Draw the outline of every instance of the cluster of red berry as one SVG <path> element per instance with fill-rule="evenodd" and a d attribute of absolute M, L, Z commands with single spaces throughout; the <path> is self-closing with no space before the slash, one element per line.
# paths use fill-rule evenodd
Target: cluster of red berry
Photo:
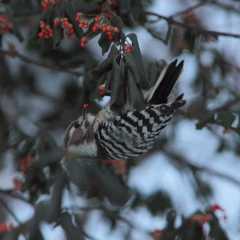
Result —
<path fill-rule="evenodd" d="M 66 18 L 60 18 L 62 19 L 56 18 L 54 20 L 54 26 L 56 26 L 60 24 L 61 22 L 61 26 L 65 31 L 66 29 L 66 34 L 68 39 L 70 39 L 74 33 L 75 31 L 73 27 L 73 23 L 72 25 L 68 20 L 68 18 L 64 17 Z"/>
<path fill-rule="evenodd" d="M 44 10 L 47 11 L 49 10 L 49 5 L 52 4 L 53 4 L 53 5 L 57 3 L 57 1 L 55 0 L 44 0 L 40 2 L 42 3 L 41 4 Z"/>
<path fill-rule="evenodd" d="M 100 30 L 102 32 L 106 32 L 107 35 L 109 40 L 112 40 L 114 35 L 115 34 L 120 32 L 119 28 L 108 25 L 103 23 L 102 25 L 101 22 L 101 18 L 97 16 L 94 20 L 95 24 L 93 26 L 91 30 L 94 32 L 96 32 Z M 76 21 L 80 21 L 79 27 L 88 28 L 88 23 L 86 19 L 84 19 L 80 20 L 81 17 L 78 16 L 82 13 L 77 13 Z M 82 37 L 80 45 L 84 48 L 89 39 L 86 37 Z"/>
<path fill-rule="evenodd" d="M 39 160 L 33 157 L 26 157 L 28 158 L 24 158 L 20 159 L 20 171 L 22 172 L 26 172 L 30 167 L 33 163 L 38 161 Z"/>
<path fill-rule="evenodd" d="M 40 26 L 41 32 L 39 32 L 38 36 L 44 38 L 48 39 L 49 38 L 53 37 L 54 36 L 53 31 L 54 30 L 50 27 L 51 26 L 47 24 L 42 21 L 41 20 L 39 24 Z"/>
<path fill-rule="evenodd" d="M 0 15 L 0 35 L 4 35 L 4 34 L 8 33 L 9 29 L 12 29 L 13 27 L 12 21 L 11 23 L 6 15 Z"/>
<path fill-rule="evenodd" d="M 0 234 L 4 233 L 4 232 L 12 230 L 14 228 L 13 223 L 9 222 L 10 223 L 0 223 Z"/>

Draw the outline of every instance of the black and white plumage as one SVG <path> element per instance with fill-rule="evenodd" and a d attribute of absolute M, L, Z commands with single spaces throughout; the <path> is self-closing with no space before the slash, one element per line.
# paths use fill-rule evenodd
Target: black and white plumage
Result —
<path fill-rule="evenodd" d="M 69 153 L 76 155 L 81 158 L 95 158 L 101 160 L 112 160 L 127 159 L 138 156 L 146 152 L 153 147 L 155 137 L 159 135 L 161 131 L 168 123 L 171 119 L 175 110 L 184 105 L 186 101 L 181 98 L 183 98 L 183 94 L 174 100 L 170 100 L 171 93 L 183 69 L 183 61 L 176 65 L 178 60 L 176 60 L 164 68 L 155 85 L 143 95 L 147 105 L 143 110 L 139 111 L 134 110 L 131 106 L 126 106 L 121 114 L 114 112 L 110 109 L 110 103 L 107 103 L 99 113 L 95 116 L 88 113 L 70 124 L 66 132 L 65 139 L 65 145 Z"/>

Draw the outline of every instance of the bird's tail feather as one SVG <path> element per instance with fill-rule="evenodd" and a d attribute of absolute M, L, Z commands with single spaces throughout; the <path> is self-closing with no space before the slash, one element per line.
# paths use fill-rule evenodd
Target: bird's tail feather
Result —
<path fill-rule="evenodd" d="M 148 102 L 151 104 L 158 104 L 167 103 L 168 101 L 169 96 L 171 93 L 178 79 L 182 72 L 183 68 L 184 61 L 181 61 L 177 66 L 177 59 L 170 64 L 165 67 L 162 71 L 155 85 L 150 89 L 150 93 L 148 98 Z"/>

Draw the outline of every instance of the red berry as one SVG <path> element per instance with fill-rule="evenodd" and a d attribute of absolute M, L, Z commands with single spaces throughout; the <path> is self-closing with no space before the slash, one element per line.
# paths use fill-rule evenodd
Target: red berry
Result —
<path fill-rule="evenodd" d="M 94 25 L 92 29 L 93 32 L 97 32 L 98 30 L 98 28 Z"/>
<path fill-rule="evenodd" d="M 5 20 L 7 20 L 9 18 L 5 15 L 1 15 L 1 18 Z"/>
<path fill-rule="evenodd" d="M 75 19 L 75 21 L 79 21 L 80 19 L 80 17 L 78 15 Z"/>
<path fill-rule="evenodd" d="M 223 210 L 219 205 L 214 205 L 209 208 L 213 211 L 220 210 L 224 211 Z"/>
<path fill-rule="evenodd" d="M 80 46 L 83 47 L 85 47 L 86 43 L 85 42 L 81 42 Z"/>
<path fill-rule="evenodd" d="M 120 5 L 116 2 L 112 2 L 112 5 L 116 7 L 116 6 Z"/>
<path fill-rule="evenodd" d="M 88 28 L 88 24 L 84 24 L 83 27 L 83 28 L 87 29 Z"/>
<path fill-rule="evenodd" d="M 132 49 L 130 48 L 126 49 L 126 51 L 130 53 L 131 51 L 132 53 Z"/>
<path fill-rule="evenodd" d="M 100 95 L 104 95 L 105 94 L 105 90 L 101 90 L 99 91 Z"/>
<path fill-rule="evenodd" d="M 44 37 L 46 35 L 42 32 L 41 32 L 37 35 L 40 37 Z"/>
<path fill-rule="evenodd" d="M 109 165 L 110 163 L 110 161 L 109 161 L 104 160 L 100 162 L 104 165 Z"/>
<path fill-rule="evenodd" d="M 81 42 L 87 43 L 88 42 L 88 38 L 86 37 L 82 37 L 81 40 Z"/>
<path fill-rule="evenodd" d="M 53 5 L 57 3 L 55 0 L 52 0 L 51 2 Z"/>
<path fill-rule="evenodd" d="M 113 38 L 113 35 L 109 35 L 108 38 L 110 40 L 114 39 Z"/>
<path fill-rule="evenodd" d="M 30 157 L 27 158 L 27 161 L 30 162 L 34 162 L 39 161 L 35 158 L 30 156 Z"/>
<path fill-rule="evenodd" d="M 94 22 L 99 22 L 101 20 L 100 17 L 96 17 L 94 20 L 96 21 Z"/>
<path fill-rule="evenodd" d="M 113 27 L 111 26 L 107 26 L 107 31 L 113 31 Z"/>
<path fill-rule="evenodd" d="M 114 35 L 113 34 L 113 32 L 109 31 L 107 31 L 107 35 L 110 36 Z"/>
<path fill-rule="evenodd" d="M 28 161 L 24 158 L 22 158 L 21 160 L 20 158 L 20 163 L 23 164 L 24 164 Z"/>
<path fill-rule="evenodd" d="M 42 3 L 42 6 L 46 12 L 47 11 L 49 10 L 49 3 Z"/>
<path fill-rule="evenodd" d="M 115 32 L 113 33 L 119 33 L 120 30 L 118 29 L 120 28 L 114 27 L 113 31 Z"/>
<path fill-rule="evenodd" d="M 71 34 L 73 34 L 75 32 L 73 28 L 71 28 L 67 31 Z"/>
<path fill-rule="evenodd" d="M 41 23 L 40 26 L 41 29 L 44 29 L 46 25 L 44 24 L 46 23 Z"/>
<path fill-rule="evenodd" d="M 102 32 L 106 32 L 107 30 L 107 28 L 106 27 L 102 27 L 101 31 L 102 29 Z"/>
<path fill-rule="evenodd" d="M 28 167 L 26 166 L 21 166 L 20 169 L 21 172 L 26 172 L 28 169 Z"/>
<path fill-rule="evenodd" d="M 84 13 L 79 12 L 78 11 L 77 16 L 81 18 L 83 14 Z"/>
<path fill-rule="evenodd" d="M 81 28 L 84 26 L 81 22 L 78 26 Z"/>
<path fill-rule="evenodd" d="M 89 105 L 88 104 L 84 104 L 83 107 L 83 108 L 87 109 L 85 108 L 88 108 Z"/>
<path fill-rule="evenodd" d="M 72 34 L 67 34 L 67 39 L 70 39 L 72 36 Z"/>
<path fill-rule="evenodd" d="M 64 21 L 63 24 L 65 26 L 69 26 L 69 22 L 68 21 Z"/>

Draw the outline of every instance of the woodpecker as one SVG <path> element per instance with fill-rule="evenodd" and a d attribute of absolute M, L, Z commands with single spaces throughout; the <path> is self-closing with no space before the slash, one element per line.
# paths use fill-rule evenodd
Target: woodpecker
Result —
<path fill-rule="evenodd" d="M 183 60 L 178 65 L 176 60 L 164 68 L 154 86 L 144 93 L 144 98 L 146 105 L 141 111 L 137 111 L 133 107 L 126 105 L 121 113 L 116 112 L 111 110 L 109 101 L 96 116 L 87 113 L 71 123 L 67 129 L 65 135 L 65 145 L 69 154 L 74 155 L 80 158 L 88 158 L 102 160 L 114 160 L 127 159 L 138 156 L 153 148 L 154 140 L 166 126 L 171 119 L 175 110 L 183 106 L 186 102 L 183 98 L 183 94 L 178 97 L 174 100 L 171 100 L 172 91 L 183 69 Z"/>

